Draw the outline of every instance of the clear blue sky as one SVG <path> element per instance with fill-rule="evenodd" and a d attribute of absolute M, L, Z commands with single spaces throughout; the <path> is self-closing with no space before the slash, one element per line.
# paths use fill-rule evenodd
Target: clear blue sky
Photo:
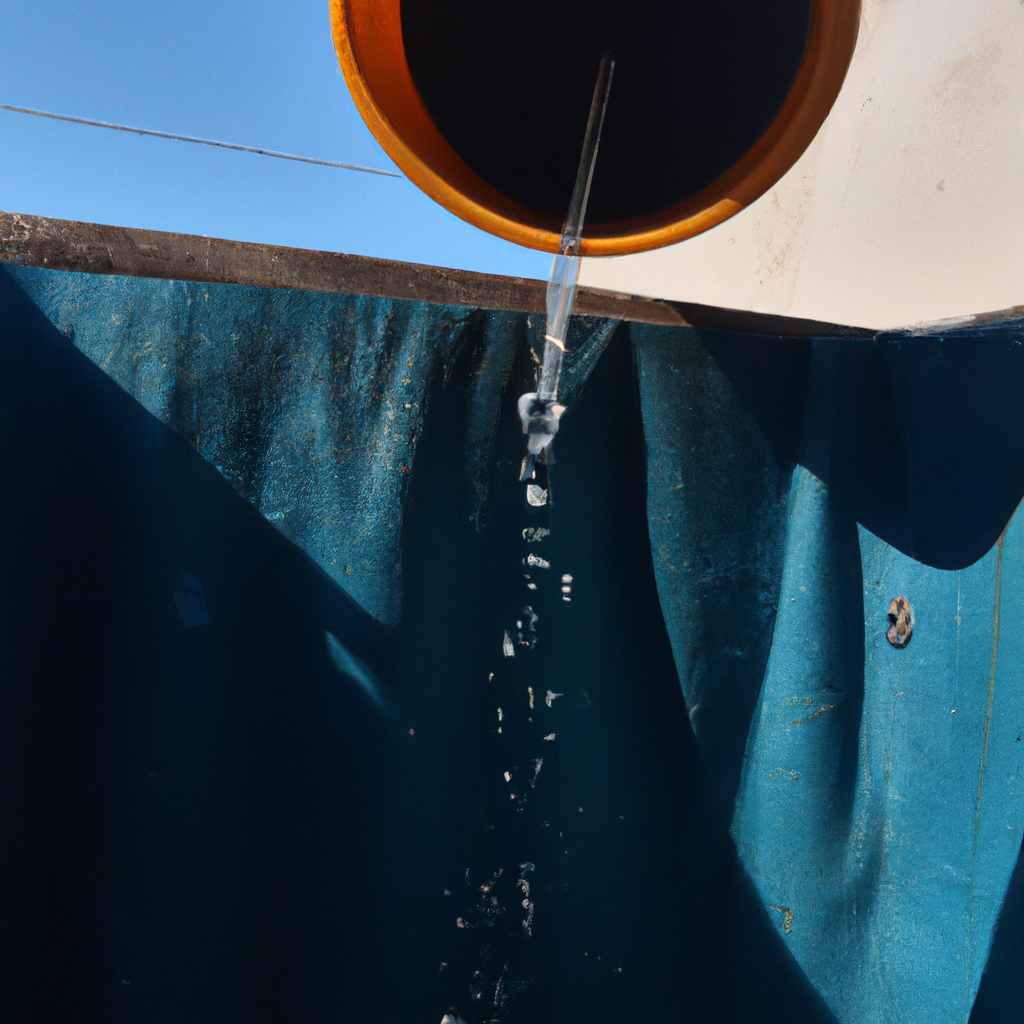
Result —
<path fill-rule="evenodd" d="M 2 0 L 0 7 L 0 103 L 388 169 L 395 169 L 363 124 L 349 96 L 333 50 L 327 0 Z M 0 111 L 0 210 L 353 253 L 511 275 L 547 278 L 550 257 L 495 239 L 448 214 L 407 181 L 81 126 Z"/>

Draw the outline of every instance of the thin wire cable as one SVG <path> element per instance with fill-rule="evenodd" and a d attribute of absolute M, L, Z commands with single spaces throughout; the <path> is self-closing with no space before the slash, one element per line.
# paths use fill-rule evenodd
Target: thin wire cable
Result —
<path fill-rule="evenodd" d="M 136 134 L 205 145 L 306 163 L 339 168 L 397 178 L 404 176 L 394 172 L 364 166 L 304 157 L 247 146 L 115 124 L 26 108 L 0 104 L 0 110 L 37 116 L 74 123 L 123 131 Z"/>

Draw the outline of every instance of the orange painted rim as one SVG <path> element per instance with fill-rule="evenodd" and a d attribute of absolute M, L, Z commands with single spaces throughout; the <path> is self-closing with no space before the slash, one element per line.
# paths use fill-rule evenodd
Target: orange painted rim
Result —
<path fill-rule="evenodd" d="M 332 31 L 340 65 L 357 107 L 374 136 L 409 179 L 434 200 L 459 217 L 488 232 L 533 249 L 557 252 L 562 223 L 511 201 L 489 185 L 464 163 L 433 123 L 415 87 L 407 64 L 402 35 L 400 0 L 331 0 Z M 839 93 L 855 48 L 860 14 L 860 0 L 812 0 L 810 29 L 804 57 L 783 107 L 760 139 L 742 159 L 713 184 L 685 202 L 641 219 L 597 226 L 582 241 L 583 256 L 623 255 L 658 248 L 695 236 L 725 221 L 765 193 L 791 168 L 816 135 Z"/>

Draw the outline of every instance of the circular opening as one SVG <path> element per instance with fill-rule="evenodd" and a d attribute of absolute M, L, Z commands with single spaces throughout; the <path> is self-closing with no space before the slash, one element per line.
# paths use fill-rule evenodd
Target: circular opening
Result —
<path fill-rule="evenodd" d="M 411 179 L 453 212 L 492 232 L 533 247 L 554 250 L 573 187 L 594 83 L 602 52 L 610 50 L 617 64 L 584 227 L 584 253 L 595 255 L 637 251 L 689 237 L 725 219 L 764 192 L 789 168 L 813 137 L 837 94 L 855 43 L 858 9 L 850 0 L 629 0 L 566 0 L 333 0 L 336 43 L 353 94 L 372 131 Z"/>

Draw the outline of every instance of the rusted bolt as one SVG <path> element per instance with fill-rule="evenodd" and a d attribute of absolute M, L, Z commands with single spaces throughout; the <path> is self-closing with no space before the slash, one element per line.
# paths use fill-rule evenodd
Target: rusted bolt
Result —
<path fill-rule="evenodd" d="M 901 649 L 907 646 L 912 636 L 914 621 L 913 611 L 908 601 L 903 596 L 896 596 L 891 603 L 887 617 L 889 624 L 886 634 L 886 638 L 893 647 Z"/>

